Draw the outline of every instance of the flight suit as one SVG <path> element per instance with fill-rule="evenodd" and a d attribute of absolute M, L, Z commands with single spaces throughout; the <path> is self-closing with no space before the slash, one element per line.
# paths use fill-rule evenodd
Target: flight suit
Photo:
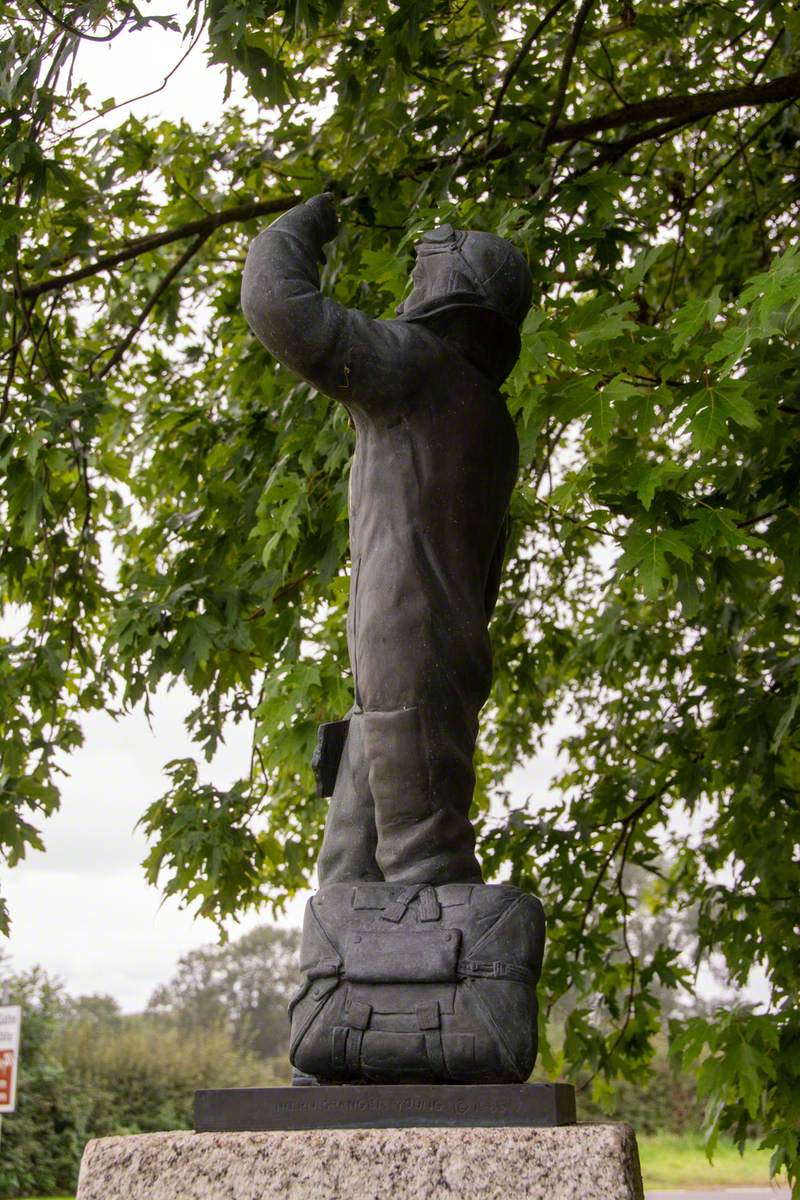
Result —
<path fill-rule="evenodd" d="M 356 697 L 332 799 L 319 865 L 320 883 L 373 879 L 414 883 L 481 882 L 469 812 L 474 786 L 473 756 L 480 712 L 491 687 L 491 653 L 487 626 L 499 586 L 509 502 L 519 463 L 515 428 L 499 390 L 497 372 L 460 352 L 425 319 L 376 320 L 320 294 L 318 268 L 323 245 L 337 230 L 332 205 L 323 196 L 289 210 L 254 240 L 248 255 L 242 283 L 242 307 L 252 329 L 277 360 L 348 410 L 357 434 L 350 483 L 351 586 L 347 633 Z M 491 365 L 491 345 L 482 348 Z"/>

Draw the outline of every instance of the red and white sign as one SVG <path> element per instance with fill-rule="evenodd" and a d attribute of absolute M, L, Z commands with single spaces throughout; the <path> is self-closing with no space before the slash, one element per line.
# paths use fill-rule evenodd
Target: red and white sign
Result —
<path fill-rule="evenodd" d="M 14 1112 L 15 1108 L 16 1086 L 19 1055 L 21 1020 L 21 1008 L 17 1006 L 0 1006 L 0 1114 Z"/>

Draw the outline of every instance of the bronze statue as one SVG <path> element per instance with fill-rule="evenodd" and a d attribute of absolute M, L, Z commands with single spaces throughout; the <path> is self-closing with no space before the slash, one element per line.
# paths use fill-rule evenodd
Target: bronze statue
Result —
<path fill-rule="evenodd" d="M 347 719 L 322 728 L 316 766 L 324 795 L 333 791 L 319 865 L 321 891 L 309 907 L 302 956 L 310 978 L 293 1016 L 293 1061 L 326 1078 L 523 1079 L 534 1063 L 535 1033 L 527 1032 L 544 941 L 539 902 L 511 888 L 483 885 L 469 813 L 474 787 L 473 755 L 480 711 L 492 684 L 488 623 L 497 595 L 506 539 L 508 506 L 518 467 L 517 435 L 499 388 L 519 356 L 520 326 L 531 303 L 531 276 L 523 257 L 510 243 L 494 235 L 440 226 L 418 242 L 411 291 L 393 320 L 377 320 L 320 294 L 318 268 L 323 245 L 337 233 L 334 199 L 325 193 L 293 208 L 258 236 L 248 254 L 242 285 L 243 310 L 254 332 L 279 361 L 347 408 L 357 433 L 350 487 L 351 592 L 347 634 L 356 698 Z M 491 978 L 510 1040 L 520 1022 L 527 1028 L 516 1053 L 492 1055 L 475 1032 L 475 1018 L 452 1004 L 448 985 Z M 376 1000 L 387 1014 L 417 1014 L 415 1052 L 400 1030 L 377 1018 Z M 491 961 L 469 953 L 495 923 L 505 926 Z"/>

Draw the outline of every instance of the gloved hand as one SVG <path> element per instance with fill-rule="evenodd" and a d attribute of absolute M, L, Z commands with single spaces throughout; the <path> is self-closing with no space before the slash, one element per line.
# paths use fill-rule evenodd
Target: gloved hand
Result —
<path fill-rule="evenodd" d="M 335 198 L 333 192 L 324 192 L 308 199 L 305 203 L 306 208 L 311 209 L 318 218 L 323 234 L 322 241 L 326 242 L 331 240 L 336 234 L 338 227 L 338 221 Z"/>

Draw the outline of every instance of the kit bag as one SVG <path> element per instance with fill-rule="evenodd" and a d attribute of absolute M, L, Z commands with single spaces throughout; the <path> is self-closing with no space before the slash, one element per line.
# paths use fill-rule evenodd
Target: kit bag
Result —
<path fill-rule="evenodd" d="M 290 1060 L 297 1070 L 322 1082 L 447 1082 L 478 1083 L 523 1082 L 532 1072 L 537 1050 L 537 1008 L 535 988 L 540 974 L 545 935 L 544 914 L 539 900 L 511 886 L 477 884 L 415 885 L 335 883 L 322 888 L 307 904 L 301 950 L 302 987 L 290 1004 L 291 1031 Z"/>

